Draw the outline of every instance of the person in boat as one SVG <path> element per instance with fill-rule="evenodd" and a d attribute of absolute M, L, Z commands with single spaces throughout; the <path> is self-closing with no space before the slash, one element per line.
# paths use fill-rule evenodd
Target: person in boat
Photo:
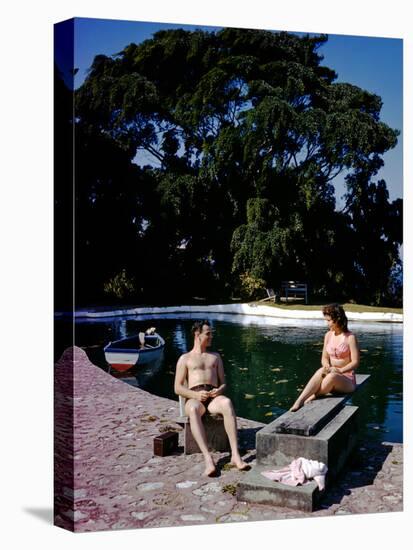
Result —
<path fill-rule="evenodd" d="M 348 321 L 343 307 L 338 304 L 331 304 L 321 308 L 329 329 L 325 335 L 321 361 L 321 368 L 316 371 L 307 384 L 289 411 L 295 412 L 305 404 L 310 402 L 320 396 L 331 392 L 352 393 L 356 387 L 355 369 L 359 366 L 360 355 L 358 343 L 355 335 L 348 330 Z"/>
<path fill-rule="evenodd" d="M 145 332 L 139 332 L 138 337 L 141 350 L 142 349 L 146 347 L 154 347 L 146 343 L 145 339 L 145 335 L 153 336 L 156 332 L 156 328 L 154 327 L 150 327 Z"/>
<path fill-rule="evenodd" d="M 226 388 L 225 376 L 222 359 L 218 353 L 206 350 L 212 343 L 212 330 L 210 324 L 207 320 L 195 322 L 192 328 L 194 342 L 192 350 L 181 355 L 177 363 L 174 388 L 176 394 L 186 398 L 185 411 L 189 418 L 192 434 L 204 457 L 205 463 L 204 475 L 211 476 L 216 475 L 216 466 L 208 447 L 202 417 L 205 413 L 222 414 L 231 449 L 231 463 L 241 470 L 250 468 L 241 458 L 238 447 L 237 436 L 237 426 L 235 413 L 231 400 L 223 395 Z"/>

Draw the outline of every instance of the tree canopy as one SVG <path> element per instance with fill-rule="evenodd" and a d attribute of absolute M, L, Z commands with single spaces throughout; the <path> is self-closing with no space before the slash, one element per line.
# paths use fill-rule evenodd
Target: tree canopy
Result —
<path fill-rule="evenodd" d="M 310 285 L 312 295 L 381 305 L 394 301 L 393 276 L 400 267 L 399 246 L 402 242 L 402 199 L 390 202 L 385 180 L 373 180 L 383 165 L 382 154 L 396 145 L 398 132 L 380 121 L 381 97 L 351 84 L 337 82 L 334 70 L 323 65 L 323 57 L 317 52 L 328 36 L 300 37 L 289 33 L 226 28 L 218 32 L 174 30 L 158 31 L 150 40 L 128 46 L 114 56 L 96 55 L 85 82 L 75 94 L 76 275 L 79 300 L 86 302 L 102 300 L 106 290 L 127 278 L 125 299 L 149 302 L 180 302 L 199 296 L 223 301 L 244 291 L 245 276 L 275 288 L 281 280 L 302 279 Z M 346 182 L 345 207 L 337 211 L 334 186 L 340 173 Z"/>

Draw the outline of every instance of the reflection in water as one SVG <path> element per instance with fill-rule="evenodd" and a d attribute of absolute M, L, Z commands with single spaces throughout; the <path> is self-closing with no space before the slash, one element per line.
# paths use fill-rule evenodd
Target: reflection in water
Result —
<path fill-rule="evenodd" d="M 209 316 L 214 330 L 212 349 L 220 352 L 223 358 L 228 388 L 227 395 L 233 400 L 237 415 L 268 423 L 287 410 L 312 373 L 320 364 L 320 357 L 326 326 L 322 320 L 283 319 L 223 314 Z M 358 372 L 370 374 L 371 378 L 363 391 L 357 392 L 352 399 L 353 404 L 361 406 L 361 426 L 365 427 L 364 437 L 392 441 L 402 441 L 402 325 L 387 323 L 360 323 L 350 322 L 350 328 L 357 336 L 361 350 L 361 364 Z M 92 362 L 107 370 L 102 348 L 108 341 L 145 331 L 152 324 L 166 341 L 163 356 L 156 365 L 148 365 L 145 370 L 134 374 L 136 382 L 140 387 L 155 394 L 177 400 L 173 392 L 174 373 L 178 357 L 192 347 L 193 338 L 190 330 L 194 319 L 203 319 L 206 314 L 181 315 L 178 320 L 169 314 L 155 320 L 153 316 L 76 320 L 76 344 L 85 348 Z M 66 343 L 60 342 L 60 352 L 64 349 Z M 56 341 L 59 348 L 59 334 L 56 330 Z"/>
<path fill-rule="evenodd" d="M 173 341 L 176 348 L 180 350 L 181 353 L 185 353 L 189 348 L 187 341 L 186 335 L 183 324 L 179 322 L 177 322 L 175 331 L 173 337 Z"/>
<path fill-rule="evenodd" d="M 119 339 L 122 339 L 127 337 L 128 335 L 127 328 L 127 324 L 126 320 L 121 320 L 119 324 Z"/>

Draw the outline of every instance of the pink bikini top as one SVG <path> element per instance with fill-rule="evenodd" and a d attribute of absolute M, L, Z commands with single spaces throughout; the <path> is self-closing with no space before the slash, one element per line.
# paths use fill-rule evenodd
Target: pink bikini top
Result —
<path fill-rule="evenodd" d="M 333 331 L 329 331 L 326 344 L 326 350 L 329 355 L 337 359 L 342 359 L 347 358 L 350 354 L 350 348 L 347 340 L 351 332 L 344 333 L 344 341 L 339 344 L 338 346 L 334 346 L 331 342 L 333 333 Z"/>

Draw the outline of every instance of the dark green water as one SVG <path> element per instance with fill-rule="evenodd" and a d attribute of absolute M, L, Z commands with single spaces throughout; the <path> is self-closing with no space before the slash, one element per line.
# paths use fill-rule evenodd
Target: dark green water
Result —
<path fill-rule="evenodd" d="M 213 325 L 214 337 L 211 349 L 219 352 L 223 358 L 228 388 L 226 393 L 233 401 L 237 415 L 263 422 L 268 423 L 287 410 L 313 372 L 319 367 L 323 337 L 328 327 L 321 321 L 288 320 L 228 315 L 210 315 L 209 319 Z M 363 436 L 370 440 L 402 442 L 402 400 L 403 396 L 402 363 L 402 326 L 386 323 L 353 323 L 348 327 L 358 336 L 361 352 L 361 363 L 358 372 L 372 375 L 366 387 L 353 396 L 352 403 L 361 407 Z M 153 319 L 116 318 L 88 321 L 78 321 L 76 325 L 76 345 L 84 347 L 93 362 L 106 369 L 102 348 L 108 341 L 136 333 L 154 325 L 166 341 L 163 358 L 158 365 L 153 365 L 138 377 L 137 382 L 139 386 L 154 394 L 174 399 L 173 386 L 175 367 L 178 357 L 193 346 L 190 329 L 194 319 L 203 317 L 192 315 L 192 320 L 171 318 Z M 56 329 L 56 356 L 67 346 L 59 338 L 59 323 Z"/>

